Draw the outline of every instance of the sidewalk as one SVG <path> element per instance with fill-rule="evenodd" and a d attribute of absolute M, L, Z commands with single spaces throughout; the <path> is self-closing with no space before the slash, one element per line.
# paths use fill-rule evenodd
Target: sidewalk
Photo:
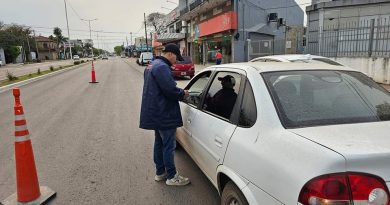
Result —
<path fill-rule="evenodd" d="M 213 64 L 205 64 L 207 65 L 199 64 L 195 64 L 195 72 L 196 74 L 203 70 L 204 69 L 208 67 L 213 66 Z"/>

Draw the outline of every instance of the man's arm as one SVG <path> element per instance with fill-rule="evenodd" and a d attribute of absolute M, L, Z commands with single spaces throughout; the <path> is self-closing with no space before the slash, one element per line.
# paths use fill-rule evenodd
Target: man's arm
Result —
<path fill-rule="evenodd" d="M 172 76 L 171 72 L 168 67 L 162 66 L 156 66 L 156 67 L 152 69 L 152 74 L 156 80 L 157 83 L 165 96 L 172 100 L 181 100 L 187 95 L 188 97 L 188 91 L 177 87 L 175 82 Z"/>

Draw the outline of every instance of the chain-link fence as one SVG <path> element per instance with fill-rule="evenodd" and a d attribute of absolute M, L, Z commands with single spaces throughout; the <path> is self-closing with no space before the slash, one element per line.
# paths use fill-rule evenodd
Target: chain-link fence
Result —
<path fill-rule="evenodd" d="M 380 19 L 363 20 L 358 22 L 351 22 L 344 24 L 335 23 L 334 25 L 317 28 L 308 28 L 308 32 L 306 38 L 306 48 L 305 53 L 330 57 L 390 57 L 390 25 L 389 18 L 382 18 Z"/>

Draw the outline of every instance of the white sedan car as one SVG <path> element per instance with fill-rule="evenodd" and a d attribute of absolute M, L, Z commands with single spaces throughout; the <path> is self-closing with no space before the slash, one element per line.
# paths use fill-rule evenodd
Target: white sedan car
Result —
<path fill-rule="evenodd" d="M 276 55 L 259 57 L 251 60 L 250 62 L 279 62 L 308 63 L 318 63 L 316 64 L 322 63 L 331 65 L 335 65 L 342 66 L 340 63 L 328 58 L 321 56 L 312 55 L 308 54 L 304 55 L 302 54 L 292 54 L 288 55 Z"/>
<path fill-rule="evenodd" d="M 235 204 L 268 205 L 280 204 L 297 205 L 333 205 L 337 204 L 348 205 L 356 204 L 377 205 L 389 205 L 390 171 L 390 93 L 363 74 L 346 67 L 321 64 L 295 63 L 245 63 L 215 66 L 207 68 L 194 77 L 185 88 L 190 90 L 190 96 L 180 102 L 184 126 L 177 131 L 177 140 L 221 194 L 221 204 Z"/>

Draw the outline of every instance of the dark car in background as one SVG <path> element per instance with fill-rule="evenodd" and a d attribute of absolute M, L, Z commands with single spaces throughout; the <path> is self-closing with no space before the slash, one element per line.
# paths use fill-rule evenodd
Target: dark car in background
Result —
<path fill-rule="evenodd" d="M 183 56 L 184 61 L 177 61 L 177 63 L 172 66 L 172 72 L 174 77 L 183 77 L 187 76 L 191 78 L 194 76 L 195 72 L 195 66 L 190 56 Z"/>

